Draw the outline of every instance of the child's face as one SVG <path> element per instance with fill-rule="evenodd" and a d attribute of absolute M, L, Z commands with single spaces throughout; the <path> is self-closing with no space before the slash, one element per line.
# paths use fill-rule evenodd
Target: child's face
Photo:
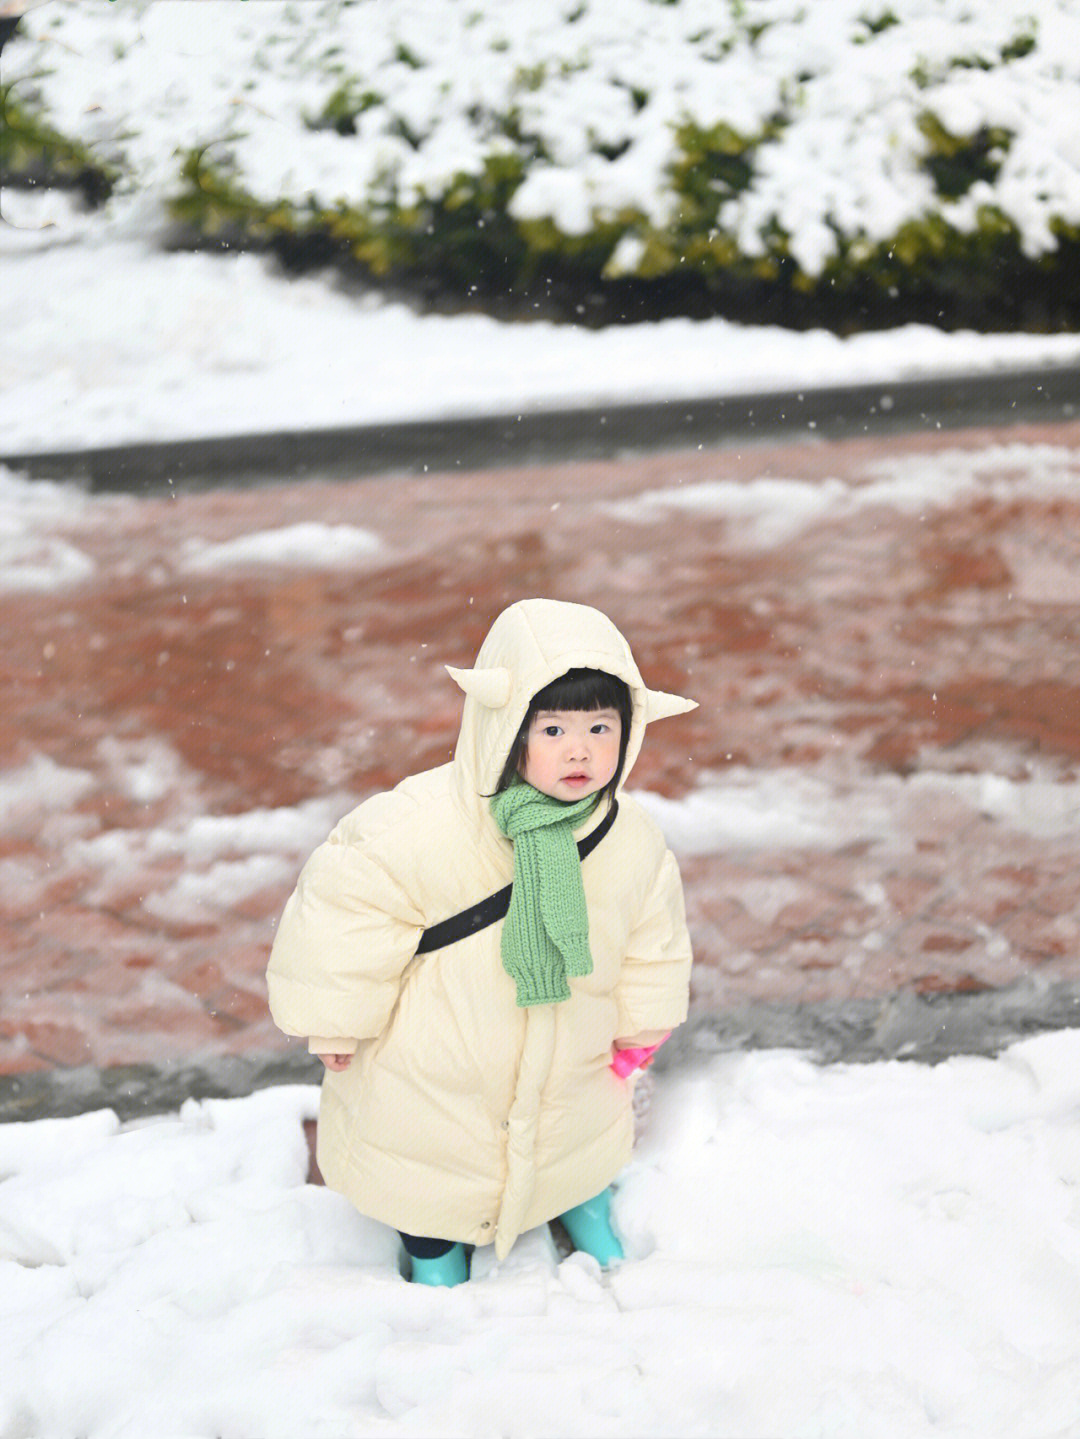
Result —
<path fill-rule="evenodd" d="M 616 709 L 589 711 L 540 711 L 529 726 L 521 772 L 522 778 L 541 792 L 563 801 L 573 801 L 602 790 L 614 777 L 618 765 L 621 736 L 621 719 Z"/>

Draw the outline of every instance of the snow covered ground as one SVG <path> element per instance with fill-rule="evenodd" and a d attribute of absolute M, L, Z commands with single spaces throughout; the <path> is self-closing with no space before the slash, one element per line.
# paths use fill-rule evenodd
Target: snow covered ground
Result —
<path fill-rule="evenodd" d="M 679 319 L 594 331 L 547 323 L 505 324 L 483 315 L 421 316 L 399 303 L 347 294 L 323 275 L 286 280 L 267 259 L 253 255 L 165 254 L 142 232 L 147 217 L 115 221 L 78 214 L 62 197 L 3 194 L 0 251 L 6 282 L 0 293 L 0 455 L 179 438 L 542 410 L 958 375 L 1080 362 L 1080 336 L 948 333 L 917 325 L 842 339 L 832 334 Z"/>
<path fill-rule="evenodd" d="M 953 1059 L 933 1069 L 900 1063 L 821 1068 L 789 1052 L 709 1057 L 662 1077 L 645 1106 L 637 1153 L 618 1187 L 616 1214 L 630 1258 L 607 1277 L 584 1255 L 560 1258 L 546 1230 L 526 1234 L 501 1268 L 478 1251 L 472 1283 L 451 1291 L 410 1287 L 398 1275 L 397 1237 L 324 1189 L 304 1184 L 308 1158 L 300 1121 L 314 1113 L 315 1089 L 283 1087 L 240 1100 L 189 1102 L 178 1115 L 121 1126 L 110 1112 L 0 1127 L 0 1429 L 6 1439 L 349 1439 L 353 1436 L 581 1436 L 726 1436 L 755 1439 L 1076 1439 L 1080 1412 L 1080 1032 L 1028 1039 L 996 1059 Z"/>

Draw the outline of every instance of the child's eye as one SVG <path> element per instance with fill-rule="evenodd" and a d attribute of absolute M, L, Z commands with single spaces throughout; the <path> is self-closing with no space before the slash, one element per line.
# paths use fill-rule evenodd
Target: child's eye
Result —
<path fill-rule="evenodd" d="M 591 727 L 591 732 L 598 733 L 608 732 L 610 730 L 610 726 L 605 722 L 598 722 Z"/>
<path fill-rule="evenodd" d="M 549 737 L 556 737 L 561 733 L 560 726 L 552 724 L 544 727 L 542 731 L 543 734 Z"/>

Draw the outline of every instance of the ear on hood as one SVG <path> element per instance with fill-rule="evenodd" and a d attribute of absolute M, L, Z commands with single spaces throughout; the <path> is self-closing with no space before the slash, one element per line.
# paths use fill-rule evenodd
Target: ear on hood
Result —
<path fill-rule="evenodd" d="M 649 723 L 655 720 L 686 713 L 698 708 L 697 702 L 689 699 L 661 691 L 645 689 L 645 722 Z"/>
<path fill-rule="evenodd" d="M 446 671 L 465 693 L 473 697 L 486 708 L 493 710 L 502 708 L 509 702 L 513 688 L 513 678 L 505 667 L 461 669 L 446 664 Z M 689 712 L 697 707 L 698 702 L 661 691 L 645 688 L 644 692 L 644 718 L 646 723 Z"/>
<path fill-rule="evenodd" d="M 510 671 L 503 667 L 462 669 L 446 665 L 446 670 L 463 691 L 476 699 L 488 709 L 500 709 L 508 703 L 512 693 L 513 681 Z"/>

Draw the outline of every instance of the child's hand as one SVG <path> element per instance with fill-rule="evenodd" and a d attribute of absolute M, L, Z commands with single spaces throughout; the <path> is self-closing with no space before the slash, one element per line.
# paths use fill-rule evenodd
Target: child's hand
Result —
<path fill-rule="evenodd" d="M 635 1069 L 644 1069 L 651 1064 L 656 1052 L 671 1035 L 669 1031 L 662 1034 L 644 1034 L 630 1039 L 616 1040 L 613 1046 L 611 1068 L 621 1078 L 627 1078 Z M 642 1039 L 653 1041 L 645 1044 L 641 1043 Z"/>
<path fill-rule="evenodd" d="M 342 1072 L 348 1068 L 353 1056 L 349 1054 L 321 1054 L 317 1056 L 327 1069 L 336 1072 Z"/>

